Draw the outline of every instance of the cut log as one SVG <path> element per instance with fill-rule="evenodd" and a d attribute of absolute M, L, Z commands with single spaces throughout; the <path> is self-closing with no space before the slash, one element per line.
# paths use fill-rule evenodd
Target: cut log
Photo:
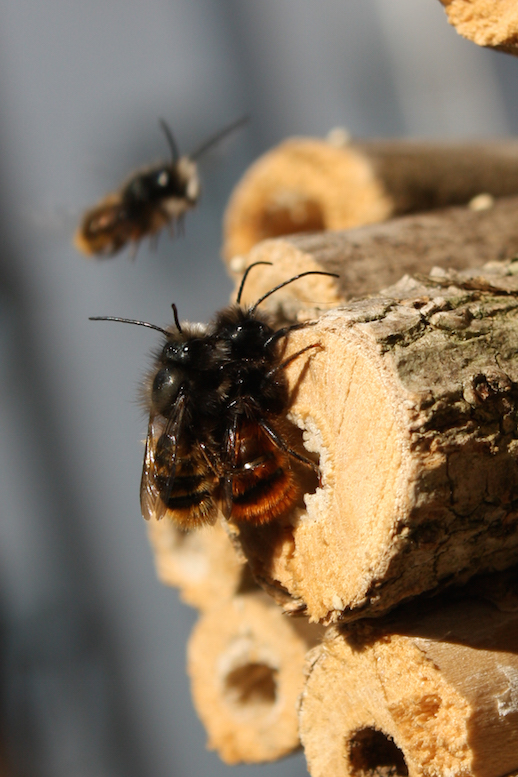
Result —
<path fill-rule="evenodd" d="M 188 647 L 188 669 L 191 679 L 194 704 L 208 734 L 208 748 L 215 749 L 226 763 L 257 763 L 275 760 L 288 754 L 300 746 L 298 731 L 296 703 L 303 686 L 303 670 L 306 653 L 322 637 L 322 630 L 303 621 L 294 621 L 283 616 L 279 608 L 262 593 L 238 597 L 202 616 L 191 635 Z"/>
<path fill-rule="evenodd" d="M 511 612 L 502 612 L 492 605 L 471 599 L 459 601 L 415 604 L 404 615 L 374 623 L 365 622 L 347 631 L 336 631 L 308 656 L 308 678 L 301 698 L 300 733 L 311 777 L 404 777 L 500 777 L 518 772 L 518 606 Z"/>
<path fill-rule="evenodd" d="M 432 213 L 402 217 L 383 224 L 375 224 L 352 230 L 295 236 L 266 241 L 255 247 L 244 261 L 233 263 L 236 286 L 240 283 L 244 268 L 255 261 L 272 262 L 272 267 L 262 266 L 250 273 L 244 288 L 243 301 L 252 304 L 265 292 L 299 272 L 317 270 L 338 273 L 337 279 L 314 276 L 297 281 L 269 298 L 262 306 L 282 319 L 296 320 L 300 308 L 335 307 L 352 297 L 374 293 L 397 282 L 404 274 L 427 273 L 435 266 L 459 269 L 481 266 L 489 261 L 515 257 L 518 253 L 518 197 L 497 200 L 489 210 L 477 211 L 462 206 Z"/>
<path fill-rule="evenodd" d="M 459 34 L 481 46 L 494 48 L 518 56 L 518 9 L 515 0 L 441 0 L 447 14 L 449 21 L 456 29 Z"/>
<path fill-rule="evenodd" d="M 186 532 L 179 530 L 170 520 L 148 521 L 148 533 L 154 554 L 157 573 L 159 578 L 164 584 L 179 588 L 182 600 L 192 606 L 204 611 L 228 600 L 239 591 L 250 588 L 253 584 L 245 558 L 237 553 L 221 523 L 205 527 L 194 532 Z"/>
<path fill-rule="evenodd" d="M 497 197 L 518 194 L 518 141 L 509 139 L 472 143 L 455 143 L 403 140 L 362 141 L 339 146 L 323 140 L 291 138 L 267 153 L 251 166 L 232 194 L 225 214 L 223 255 L 228 263 L 236 256 L 246 256 L 253 246 L 262 240 L 292 233 L 347 229 L 405 214 L 463 204 L 484 193 Z"/>
<path fill-rule="evenodd" d="M 408 278 L 385 292 L 386 296 L 358 301 L 326 314 L 313 326 L 291 332 L 286 357 L 316 343 L 321 345 L 302 354 L 285 368 L 293 394 L 289 417 L 304 430 L 305 446 L 320 457 L 321 486 L 305 496 L 306 509 L 260 527 L 235 526 L 254 575 L 291 611 L 301 610 L 322 623 L 380 615 L 403 600 L 442 586 L 466 581 L 473 574 L 503 569 L 518 562 L 518 262 L 496 263 L 480 272 L 447 273 L 438 270 L 423 282 Z"/>

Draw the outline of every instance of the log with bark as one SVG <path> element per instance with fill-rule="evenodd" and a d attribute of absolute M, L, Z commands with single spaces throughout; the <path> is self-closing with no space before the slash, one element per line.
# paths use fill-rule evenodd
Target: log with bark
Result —
<path fill-rule="evenodd" d="M 381 614 L 402 601 L 442 586 L 462 583 L 475 574 L 509 567 L 518 561 L 518 261 L 488 265 L 481 271 L 446 272 L 439 269 L 423 280 L 406 278 L 379 297 L 357 301 L 323 315 L 314 325 L 291 333 L 285 357 L 315 343 L 320 344 L 290 363 L 286 369 L 292 395 L 290 418 L 302 429 L 307 449 L 319 455 L 322 483 L 305 496 L 305 509 L 298 508 L 283 519 L 258 527 L 236 526 L 235 530 L 256 577 L 291 612 L 306 612 L 312 620 L 328 623 Z"/>
<path fill-rule="evenodd" d="M 445 8 L 449 21 L 456 29 L 459 34 L 481 46 L 493 48 L 518 56 L 518 8 L 515 0 L 440 0 Z"/>
<path fill-rule="evenodd" d="M 323 309 L 336 307 L 352 297 L 374 293 L 398 281 L 404 274 L 427 273 L 435 266 L 459 269 L 478 267 L 494 259 L 512 258 L 518 254 L 518 197 L 498 199 L 488 210 L 476 211 L 468 207 L 456 207 L 430 213 L 401 217 L 382 224 L 375 224 L 340 232 L 328 232 L 310 235 L 298 235 L 266 241 L 256 246 L 246 258 L 232 263 L 234 283 L 239 284 L 245 267 L 256 261 L 272 262 L 271 268 L 263 266 L 249 274 L 244 290 L 243 301 L 252 304 L 265 292 L 299 272 L 317 270 L 338 273 L 337 279 L 314 276 L 298 281 L 270 297 L 262 306 L 282 320 L 296 320 L 300 309 Z"/>
<path fill-rule="evenodd" d="M 518 579 L 515 571 L 514 605 L 503 608 L 465 596 L 453 601 L 417 602 L 390 618 L 356 624 L 353 628 L 332 630 L 325 641 L 308 655 L 307 680 L 301 699 L 300 714 L 300 733 L 312 777 L 404 777 L 499 777 L 518 773 Z"/>
<path fill-rule="evenodd" d="M 208 747 L 215 750 L 226 763 L 258 763 L 278 759 L 292 752 L 300 746 L 296 705 L 303 683 L 303 668 L 307 651 L 321 639 L 322 631 L 318 626 L 285 618 L 279 609 L 263 592 L 238 596 L 202 615 L 190 638 L 188 646 L 188 666 L 195 706 L 208 734 Z"/>
<path fill-rule="evenodd" d="M 251 166 L 232 194 L 225 214 L 223 255 L 228 263 L 238 256 L 245 256 L 255 244 L 265 239 L 300 232 L 348 229 L 401 215 L 467 203 L 474 198 L 474 207 L 482 207 L 489 202 L 488 195 L 499 197 L 518 194 L 518 140 L 506 139 L 474 143 L 456 143 L 402 140 L 372 140 L 339 145 L 318 139 L 291 138 L 267 153 Z"/>

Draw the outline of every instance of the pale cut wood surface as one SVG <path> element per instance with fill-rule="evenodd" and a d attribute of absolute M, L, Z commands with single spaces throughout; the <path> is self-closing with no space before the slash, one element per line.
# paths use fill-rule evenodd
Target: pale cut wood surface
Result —
<path fill-rule="evenodd" d="M 169 519 L 158 521 L 151 521 L 147 523 L 148 534 L 154 555 L 157 574 L 162 583 L 179 588 L 181 598 L 188 604 L 201 610 L 207 610 L 228 600 L 242 588 L 248 588 L 253 585 L 245 558 L 237 553 L 221 522 L 192 532 L 180 531 Z"/>
<path fill-rule="evenodd" d="M 415 604 L 401 614 L 378 622 L 364 622 L 349 630 L 330 632 L 329 637 L 309 654 L 307 668 L 308 678 L 301 698 L 300 733 L 312 777 L 403 777 L 500 777 L 518 772 L 518 606 L 513 611 L 501 612 L 493 605 L 472 599 Z"/>
<path fill-rule="evenodd" d="M 299 280 L 269 298 L 262 306 L 282 319 L 296 320 L 300 308 L 323 310 L 336 307 L 350 298 L 375 293 L 396 282 L 405 274 L 428 273 L 433 266 L 458 269 L 481 266 L 494 259 L 512 258 L 518 254 L 518 197 L 496 200 L 493 207 L 483 211 L 462 207 L 398 218 L 387 222 L 339 232 L 327 232 L 310 235 L 298 235 L 266 241 L 256 246 L 246 258 L 232 263 L 234 283 L 239 284 L 245 267 L 256 261 L 272 262 L 272 267 L 262 266 L 250 272 L 244 289 L 243 302 L 251 304 L 268 290 L 298 273 L 310 270 L 317 270 L 338 273 L 337 279 L 313 276 Z"/>
<path fill-rule="evenodd" d="M 440 0 L 445 8 L 449 21 L 462 36 L 482 46 L 494 48 L 518 56 L 518 7 L 515 0 Z"/>
<path fill-rule="evenodd" d="M 306 653 L 322 637 L 322 630 L 303 621 L 294 621 L 283 616 L 280 610 L 263 592 L 240 596 L 204 614 L 195 627 L 188 643 L 188 671 L 191 679 L 194 704 L 208 734 L 208 748 L 216 750 L 225 763 L 259 763 L 280 758 L 300 747 L 296 706 L 303 682 L 303 670 Z"/>
<path fill-rule="evenodd" d="M 254 574 L 291 612 L 299 610 L 324 623 L 381 614 L 403 600 L 444 585 L 463 582 L 476 573 L 507 568 L 518 561 L 518 262 L 488 265 L 483 271 L 446 272 L 438 270 L 425 282 L 405 278 L 381 297 L 357 301 L 326 314 L 313 326 L 291 333 L 286 356 L 314 343 L 321 345 L 293 361 L 286 370 L 292 393 L 291 418 L 304 429 L 305 447 L 320 454 L 321 487 L 305 496 L 306 509 L 262 527 L 235 527 Z"/>
<path fill-rule="evenodd" d="M 459 143 L 410 140 L 379 140 L 350 142 L 339 146 L 324 140 L 292 137 L 265 154 L 250 167 L 231 195 L 225 214 L 223 255 L 228 264 L 236 256 L 245 256 L 255 244 L 266 239 L 299 232 L 348 229 L 404 214 L 463 204 L 484 193 L 499 197 L 518 194 L 518 140 L 506 139 Z"/>

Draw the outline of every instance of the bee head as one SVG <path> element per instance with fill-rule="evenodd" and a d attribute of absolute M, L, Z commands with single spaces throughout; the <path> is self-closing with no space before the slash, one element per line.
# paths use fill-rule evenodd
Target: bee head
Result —
<path fill-rule="evenodd" d="M 167 369 L 183 369 L 187 371 L 194 370 L 203 370 L 212 365 L 213 359 L 214 344 L 209 336 L 203 336 L 195 337 L 186 337 L 182 336 L 179 340 L 176 335 L 168 339 L 163 348 L 160 356 L 160 360 Z"/>

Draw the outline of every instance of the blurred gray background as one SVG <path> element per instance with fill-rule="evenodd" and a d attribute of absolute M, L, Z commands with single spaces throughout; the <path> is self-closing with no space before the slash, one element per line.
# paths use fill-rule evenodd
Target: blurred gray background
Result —
<path fill-rule="evenodd" d="M 228 300 L 230 285 L 219 258 L 222 211 L 233 185 L 255 157 L 290 133 L 324 135 L 332 127 L 345 126 L 356 136 L 468 137 L 510 134 L 518 129 L 518 59 L 476 48 L 450 29 L 438 0 L 44 0 L 1 0 L 0 5 L 0 372 L 0 483 L 2 494 L 0 553 L 0 745 L 16 777 L 217 777 L 252 774 L 290 777 L 307 773 L 302 754 L 270 766 L 229 768 L 205 748 L 205 734 L 193 710 L 185 670 L 185 644 L 196 615 L 157 581 L 137 501 L 146 422 L 135 400 L 139 381 L 157 337 L 145 329 L 89 323 L 88 315 L 122 315 L 167 325 L 174 300 L 182 318 L 205 320 Z M 162 116 L 172 125 L 182 150 L 187 152 L 217 129 L 247 111 L 253 122 L 200 163 L 204 192 L 199 209 L 186 217 L 185 236 L 172 242 L 164 235 L 156 252 L 143 242 L 135 262 L 126 255 L 101 263 L 86 260 L 73 250 L 70 239 L 81 211 L 117 185 L 133 168 L 168 155 L 157 121 Z"/>

